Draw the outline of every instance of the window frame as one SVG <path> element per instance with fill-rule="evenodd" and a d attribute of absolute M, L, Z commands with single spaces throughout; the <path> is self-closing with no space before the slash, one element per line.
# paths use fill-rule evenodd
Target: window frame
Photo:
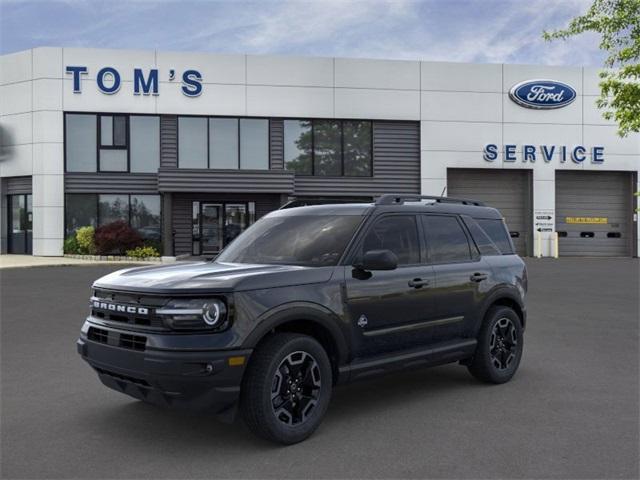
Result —
<path fill-rule="evenodd" d="M 420 223 L 423 233 L 422 239 L 424 243 L 426 258 L 426 264 L 435 266 L 438 265 L 444 265 L 470 263 L 480 261 L 481 257 L 476 244 L 472 236 L 462 218 L 457 214 L 449 214 L 443 213 L 439 214 L 435 213 L 420 213 Z M 435 262 L 432 258 L 431 248 L 427 236 L 427 230 L 424 224 L 427 217 L 447 217 L 454 218 L 458 223 L 467 240 L 467 244 L 469 249 L 469 258 L 464 260 Z"/>
<path fill-rule="evenodd" d="M 311 129 L 311 174 L 295 173 L 296 176 L 305 177 L 334 178 L 374 178 L 374 133 L 373 128 L 374 124 L 374 120 L 366 119 L 347 119 L 325 118 L 286 117 L 282 119 L 283 122 L 288 120 L 293 121 L 309 121 Z M 370 137 L 371 141 L 369 150 L 370 156 L 369 164 L 370 168 L 370 174 L 366 176 L 360 175 L 345 175 L 345 163 L 344 148 L 345 144 L 344 137 L 344 122 L 369 122 Z M 316 122 L 328 121 L 339 122 L 340 126 L 340 175 L 317 175 L 315 171 L 315 134 Z M 283 158 L 285 149 L 284 138 L 284 122 L 283 125 Z M 284 161 L 284 168 L 286 171 L 286 161 Z"/>
<path fill-rule="evenodd" d="M 97 123 L 97 173 L 126 173 L 130 172 L 130 148 L 129 115 L 113 113 L 114 114 L 104 113 L 100 113 L 96 115 Z M 102 119 L 105 117 L 111 117 L 112 129 L 112 137 L 115 136 L 115 117 L 124 117 L 125 121 L 125 145 L 102 145 Z M 126 170 L 113 170 L 103 169 L 102 165 L 101 152 L 103 150 L 126 151 Z"/>
<path fill-rule="evenodd" d="M 176 142 L 177 160 L 176 162 L 177 168 L 189 169 L 189 167 L 180 167 L 179 145 L 180 133 L 179 120 L 181 117 L 186 118 L 204 118 L 208 121 L 206 130 L 207 134 L 206 149 L 207 155 L 207 165 L 205 169 L 196 168 L 196 170 L 213 170 L 236 171 L 266 171 L 271 170 L 272 149 L 271 142 L 272 117 L 258 116 L 252 116 L 214 115 L 176 115 Z M 256 120 L 267 120 L 267 168 L 258 170 L 254 169 L 241 169 L 241 159 L 241 119 Z M 237 126 L 237 168 L 212 168 L 211 163 L 211 150 L 210 146 L 211 138 L 211 119 L 229 119 L 236 120 Z"/>
<path fill-rule="evenodd" d="M 130 117 L 137 116 L 157 117 L 159 122 L 158 149 L 159 154 L 158 159 L 158 168 L 160 168 L 161 162 L 161 145 L 162 141 L 161 128 L 161 114 L 137 113 L 130 113 L 110 112 L 64 111 L 63 122 L 63 165 L 65 174 L 91 174 L 95 173 L 100 174 L 126 173 L 135 174 L 157 174 L 157 172 L 139 172 L 131 171 L 131 136 Z M 96 155 L 95 170 L 87 172 L 85 171 L 68 171 L 67 148 L 67 124 L 66 119 L 67 115 L 80 115 L 95 116 L 96 126 Z M 101 146 L 101 117 L 108 116 L 114 117 L 119 116 L 125 117 L 126 126 L 125 130 L 126 136 L 126 146 Z M 100 149 L 123 150 L 127 150 L 127 170 L 101 170 Z"/>

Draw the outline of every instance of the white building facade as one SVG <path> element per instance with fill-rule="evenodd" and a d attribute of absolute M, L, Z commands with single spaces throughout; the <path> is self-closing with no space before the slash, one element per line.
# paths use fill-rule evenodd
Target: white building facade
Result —
<path fill-rule="evenodd" d="M 639 232 L 637 218 L 640 160 L 640 135 L 617 136 L 615 123 L 604 120 L 595 103 L 599 93 L 597 68 L 267 56 L 61 48 L 37 48 L 0 57 L 0 177 L 2 252 L 55 256 L 63 254 L 63 242 L 77 227 L 124 219 L 168 255 L 213 255 L 258 217 L 292 199 L 311 202 L 361 200 L 392 192 L 478 199 L 502 210 L 520 254 L 553 256 L 557 236 L 560 256 L 637 256 Z"/>

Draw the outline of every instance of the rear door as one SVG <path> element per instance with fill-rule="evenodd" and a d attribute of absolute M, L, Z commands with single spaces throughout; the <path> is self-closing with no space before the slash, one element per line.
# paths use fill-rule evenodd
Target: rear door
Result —
<path fill-rule="evenodd" d="M 429 263 L 433 266 L 435 275 L 435 285 L 433 290 L 436 297 L 436 313 L 438 326 L 434 333 L 442 340 L 458 337 L 467 336 L 472 331 L 478 309 L 489 283 L 490 267 L 481 258 L 476 247 L 461 220 L 455 215 L 421 215 L 427 246 Z"/>
<path fill-rule="evenodd" d="M 398 266 L 395 270 L 366 272 L 345 265 L 346 304 L 351 318 L 354 344 L 357 356 L 366 356 L 406 348 L 410 346 L 427 343 L 430 334 L 427 323 L 434 318 L 435 310 L 434 299 L 431 287 L 435 281 L 433 268 L 423 262 L 425 257 L 420 239 L 420 226 L 415 214 L 387 214 L 376 218 L 363 233 L 357 244 L 355 258 L 360 258 L 363 253 L 370 250 L 387 249 L 395 253 L 398 258 Z"/>

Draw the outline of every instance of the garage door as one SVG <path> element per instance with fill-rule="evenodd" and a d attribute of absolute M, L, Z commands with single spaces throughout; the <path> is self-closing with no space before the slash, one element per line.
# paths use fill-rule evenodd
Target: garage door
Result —
<path fill-rule="evenodd" d="M 559 236 L 559 255 L 564 256 L 631 256 L 633 243 L 632 216 L 632 178 L 629 172 L 590 172 L 556 171 L 556 230 Z"/>
<path fill-rule="evenodd" d="M 517 252 L 521 255 L 528 255 L 531 250 L 531 224 L 530 213 L 531 183 L 529 171 L 523 170 L 454 169 L 448 169 L 448 196 L 453 197 L 468 198 L 483 201 L 489 206 L 499 209 L 505 219 Z"/>

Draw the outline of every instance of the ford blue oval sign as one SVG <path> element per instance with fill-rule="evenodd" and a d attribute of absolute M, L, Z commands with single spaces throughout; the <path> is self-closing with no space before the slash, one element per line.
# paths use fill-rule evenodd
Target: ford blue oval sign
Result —
<path fill-rule="evenodd" d="M 519 83 L 513 86 L 509 93 L 511 99 L 518 104 L 524 107 L 538 109 L 554 109 L 563 107 L 568 105 L 574 101 L 576 97 L 576 91 L 570 86 L 564 83 L 556 81 L 540 79 L 541 80 L 530 80 Z"/>

